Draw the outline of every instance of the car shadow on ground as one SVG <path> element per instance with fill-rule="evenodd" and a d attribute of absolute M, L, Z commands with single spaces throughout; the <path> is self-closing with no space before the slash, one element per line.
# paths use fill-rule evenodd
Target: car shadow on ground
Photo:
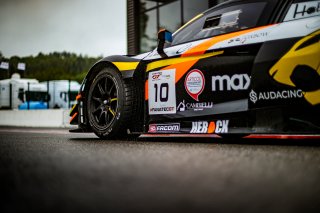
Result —
<path fill-rule="evenodd" d="M 307 146 L 320 147 L 320 139 L 316 138 L 300 139 L 292 139 L 284 138 L 286 139 L 262 138 L 228 138 L 228 139 L 216 137 L 212 138 L 198 137 L 200 138 L 194 137 L 141 137 L 133 139 L 129 139 L 125 140 L 121 139 L 114 139 L 110 140 L 106 139 L 101 139 L 97 137 L 79 137 L 75 138 L 71 138 L 68 140 L 75 142 L 84 142 L 107 143 L 117 143 L 126 142 L 126 143 L 130 142 L 134 143 L 138 142 L 147 143 L 179 143 L 202 144 L 227 144 L 242 145 L 240 144 L 247 145 L 266 145 L 289 146 Z"/>
<path fill-rule="evenodd" d="M 318 139 L 272 139 L 268 138 L 268 139 L 246 138 L 227 138 L 229 139 L 221 138 L 191 138 L 185 137 L 187 138 L 142 138 L 138 140 L 140 141 L 153 142 L 174 142 L 195 143 L 202 143 L 223 144 L 234 144 L 255 145 L 275 145 L 292 146 L 290 145 L 299 146 L 320 146 L 320 140 Z"/>

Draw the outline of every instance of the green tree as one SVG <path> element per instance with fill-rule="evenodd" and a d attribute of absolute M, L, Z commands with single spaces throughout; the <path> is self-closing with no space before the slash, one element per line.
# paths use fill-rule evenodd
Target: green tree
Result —
<path fill-rule="evenodd" d="M 31 56 L 20 58 L 15 56 L 15 57 L 10 58 L 10 64 L 13 68 L 12 67 L 11 73 L 18 72 L 17 65 L 20 61 L 26 63 L 26 69 L 24 77 L 29 78 L 35 78 L 40 81 L 55 80 L 60 80 L 64 79 L 69 80 L 75 80 L 81 82 L 84 77 L 90 68 L 99 58 L 77 55 L 73 53 L 63 52 L 55 52 L 47 54 L 44 54 L 40 52 L 36 57 Z"/>

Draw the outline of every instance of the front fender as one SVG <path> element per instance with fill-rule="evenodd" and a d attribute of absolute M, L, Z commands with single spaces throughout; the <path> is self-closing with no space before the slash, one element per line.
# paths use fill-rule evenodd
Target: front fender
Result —
<path fill-rule="evenodd" d="M 86 88 L 88 84 L 98 73 L 101 69 L 108 67 L 112 67 L 118 70 L 121 74 L 122 78 L 132 78 L 136 69 L 139 64 L 141 60 L 129 57 L 127 56 L 116 55 L 112 56 L 109 56 L 102 59 L 97 62 L 91 67 L 83 81 L 81 88 L 81 91 L 85 91 Z"/>
<path fill-rule="evenodd" d="M 93 66 L 89 71 L 87 76 L 91 74 L 97 67 L 100 67 L 100 65 L 110 65 L 116 68 L 120 71 L 123 78 L 128 78 L 133 77 L 133 74 L 135 70 L 139 64 L 141 60 L 129 57 L 127 56 L 116 55 L 112 56 L 109 56 L 104 58 L 100 60 L 96 63 Z"/>

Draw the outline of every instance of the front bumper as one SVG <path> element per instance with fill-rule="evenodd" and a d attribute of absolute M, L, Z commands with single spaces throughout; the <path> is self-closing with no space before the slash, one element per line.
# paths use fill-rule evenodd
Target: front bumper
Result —
<path fill-rule="evenodd" d="M 84 96 L 80 93 L 79 93 L 76 98 L 77 103 L 71 108 L 70 113 L 70 124 L 73 125 L 78 125 L 78 128 L 76 129 L 72 129 L 68 132 L 74 132 L 72 133 L 78 132 L 76 133 L 87 132 L 92 132 L 92 131 L 85 122 L 85 118 L 84 111 L 83 106 L 84 108 Z"/>

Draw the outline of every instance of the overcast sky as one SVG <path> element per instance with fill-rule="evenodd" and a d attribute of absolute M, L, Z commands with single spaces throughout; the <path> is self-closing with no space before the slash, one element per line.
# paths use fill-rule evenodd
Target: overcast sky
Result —
<path fill-rule="evenodd" d="M 46 53 L 57 51 L 59 52 L 64 51 L 91 56 L 97 56 L 101 55 L 106 56 L 116 54 L 127 54 L 126 27 L 126 0 L 0 0 L 0 50 L 5 57 L 10 57 L 14 55 L 21 56 L 37 55 L 39 52 Z"/>

